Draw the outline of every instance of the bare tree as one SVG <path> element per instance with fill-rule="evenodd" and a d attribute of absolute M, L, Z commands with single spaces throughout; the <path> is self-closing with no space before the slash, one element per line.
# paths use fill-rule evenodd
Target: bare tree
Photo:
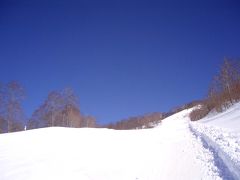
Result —
<path fill-rule="evenodd" d="M 46 122 L 48 127 L 49 126 L 53 126 L 57 125 L 59 120 L 57 118 L 58 113 L 61 111 L 62 107 L 62 97 L 60 93 L 56 91 L 51 91 L 53 92 L 50 92 L 44 104 L 45 109 L 46 107 L 44 119 Z"/>
<path fill-rule="evenodd" d="M 219 111 L 221 111 L 223 107 L 227 108 L 228 106 L 233 104 L 238 101 L 239 101 L 240 97 L 240 62 L 225 58 L 220 70 L 219 74 L 215 77 L 209 89 L 208 96 L 209 104 L 215 108 Z"/>
<path fill-rule="evenodd" d="M 25 93 L 22 86 L 17 82 L 13 81 L 6 84 L 1 84 L 0 87 L 0 113 L 1 125 L 2 132 L 10 132 L 22 130 L 22 121 L 25 119 L 24 114 L 22 106 L 22 101 L 23 101 L 25 97 Z"/>
<path fill-rule="evenodd" d="M 0 117 L 0 133 L 4 133 L 4 132 L 6 128 L 6 123 L 5 119 L 1 116 Z"/>
<path fill-rule="evenodd" d="M 67 126 L 68 127 L 80 127 L 81 125 L 81 115 L 78 103 L 78 98 L 71 88 L 65 88 L 62 92 L 63 101 L 63 105 L 64 109 L 63 112 L 64 122 Z"/>
<path fill-rule="evenodd" d="M 84 121 L 84 127 L 92 127 L 92 128 L 96 127 L 96 120 L 93 116 L 87 115 L 89 116 L 85 116 L 83 117 Z"/>

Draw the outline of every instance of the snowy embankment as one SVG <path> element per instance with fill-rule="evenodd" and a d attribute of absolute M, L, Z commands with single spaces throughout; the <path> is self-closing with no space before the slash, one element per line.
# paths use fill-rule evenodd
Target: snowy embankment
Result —
<path fill-rule="evenodd" d="M 225 171 L 229 171 L 228 172 L 232 179 L 240 179 L 240 133 L 239 135 L 240 129 L 240 104 L 238 103 L 233 106 L 224 112 L 220 113 L 212 113 L 198 122 L 190 122 L 190 128 L 195 135 L 200 138 L 205 142 L 208 147 L 212 149 L 221 162 L 218 165 L 222 167 L 225 166 Z"/>
<path fill-rule="evenodd" d="M 47 128 L 0 135 L 0 180 L 46 180 L 50 179 L 65 180 L 71 179 L 82 180 L 156 180 L 163 179 L 174 180 L 178 179 L 187 180 L 197 179 L 212 180 L 224 178 L 215 162 L 215 158 L 212 152 L 207 148 L 205 148 L 201 141 L 193 135 L 189 128 L 189 114 L 192 110 L 185 110 L 167 118 L 154 129 L 120 131 L 105 129 L 82 129 L 60 128 Z"/>
<path fill-rule="evenodd" d="M 228 130 L 226 131 L 231 131 L 240 135 L 240 103 L 237 103 L 231 107 L 223 112 L 222 113 L 212 112 L 204 118 L 199 121 L 198 122 L 209 125 L 222 128 Z"/>

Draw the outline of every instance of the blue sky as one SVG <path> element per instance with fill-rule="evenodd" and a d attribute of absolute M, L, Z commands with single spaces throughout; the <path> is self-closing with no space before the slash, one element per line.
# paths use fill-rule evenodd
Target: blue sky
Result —
<path fill-rule="evenodd" d="M 173 107 L 205 96 L 212 77 L 217 71 L 224 57 L 240 57 L 240 5 L 237 0 L 189 1 L 106 1 L 23 1 L 8 1 L 2 0 L 0 4 L 0 82 L 6 82 L 17 79 L 25 88 L 28 96 L 23 105 L 28 116 L 41 104 L 50 90 L 59 90 L 65 87 L 72 87 L 80 98 L 80 108 L 83 113 L 94 115 L 100 123 L 105 123 L 136 115 L 157 111 L 166 111 Z"/>

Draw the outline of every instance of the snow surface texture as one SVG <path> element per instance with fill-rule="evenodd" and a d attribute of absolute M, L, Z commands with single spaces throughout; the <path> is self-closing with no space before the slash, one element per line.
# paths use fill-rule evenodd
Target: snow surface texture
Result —
<path fill-rule="evenodd" d="M 197 122 L 190 122 L 190 129 L 196 137 L 200 138 L 205 145 L 215 153 L 216 160 L 221 161 L 217 163 L 219 167 L 222 171 L 222 176 L 228 179 L 240 179 L 240 103 L 238 103 L 221 113 L 211 112 L 208 116 Z"/>
<path fill-rule="evenodd" d="M 239 137 L 232 133 L 219 128 L 208 126 L 204 124 L 198 123 L 191 123 L 190 127 L 194 133 L 204 141 L 210 149 L 211 148 L 216 153 L 216 157 L 222 162 L 219 163 L 219 167 L 223 170 L 222 174 L 228 179 L 240 179 L 240 141 Z"/>
<path fill-rule="evenodd" d="M 218 179 L 234 179 L 234 177 L 229 169 L 216 152 L 216 148 L 211 146 L 204 140 L 203 135 L 207 137 L 212 137 L 202 128 L 205 124 L 189 124 L 189 114 L 192 109 L 188 109 L 178 113 L 165 119 L 155 129 L 121 131 L 105 129 L 85 129 L 63 128 L 46 128 L 15 133 L 5 134 L 0 134 L 0 180 L 50 180 L 54 179 L 61 180 L 118 180 L 154 180 L 167 179 L 173 180 L 180 179 L 184 180 L 201 179 L 207 180 Z M 239 141 L 231 141 L 232 134 L 229 139 L 233 144 Z M 234 155 L 230 157 L 233 157 L 238 154 L 232 151 Z M 214 138 L 213 142 L 217 142 Z"/>

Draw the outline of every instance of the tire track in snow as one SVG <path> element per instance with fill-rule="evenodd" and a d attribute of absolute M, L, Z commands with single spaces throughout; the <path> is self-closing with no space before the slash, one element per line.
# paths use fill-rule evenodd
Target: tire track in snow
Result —
<path fill-rule="evenodd" d="M 200 140 L 204 148 L 208 150 L 212 153 L 215 166 L 217 167 L 219 171 L 219 175 L 224 179 L 229 180 L 236 180 L 240 178 L 239 173 L 240 173 L 239 168 L 238 164 L 237 166 L 234 160 L 234 156 L 228 155 L 230 154 L 223 150 L 223 147 L 216 142 L 216 138 L 214 141 L 214 139 L 211 134 L 212 134 L 207 127 L 201 124 L 197 123 L 189 123 L 189 128 L 192 133 L 195 137 L 196 139 Z M 225 147 L 230 145 L 225 143 Z M 222 130 L 221 133 L 223 133 Z"/>

